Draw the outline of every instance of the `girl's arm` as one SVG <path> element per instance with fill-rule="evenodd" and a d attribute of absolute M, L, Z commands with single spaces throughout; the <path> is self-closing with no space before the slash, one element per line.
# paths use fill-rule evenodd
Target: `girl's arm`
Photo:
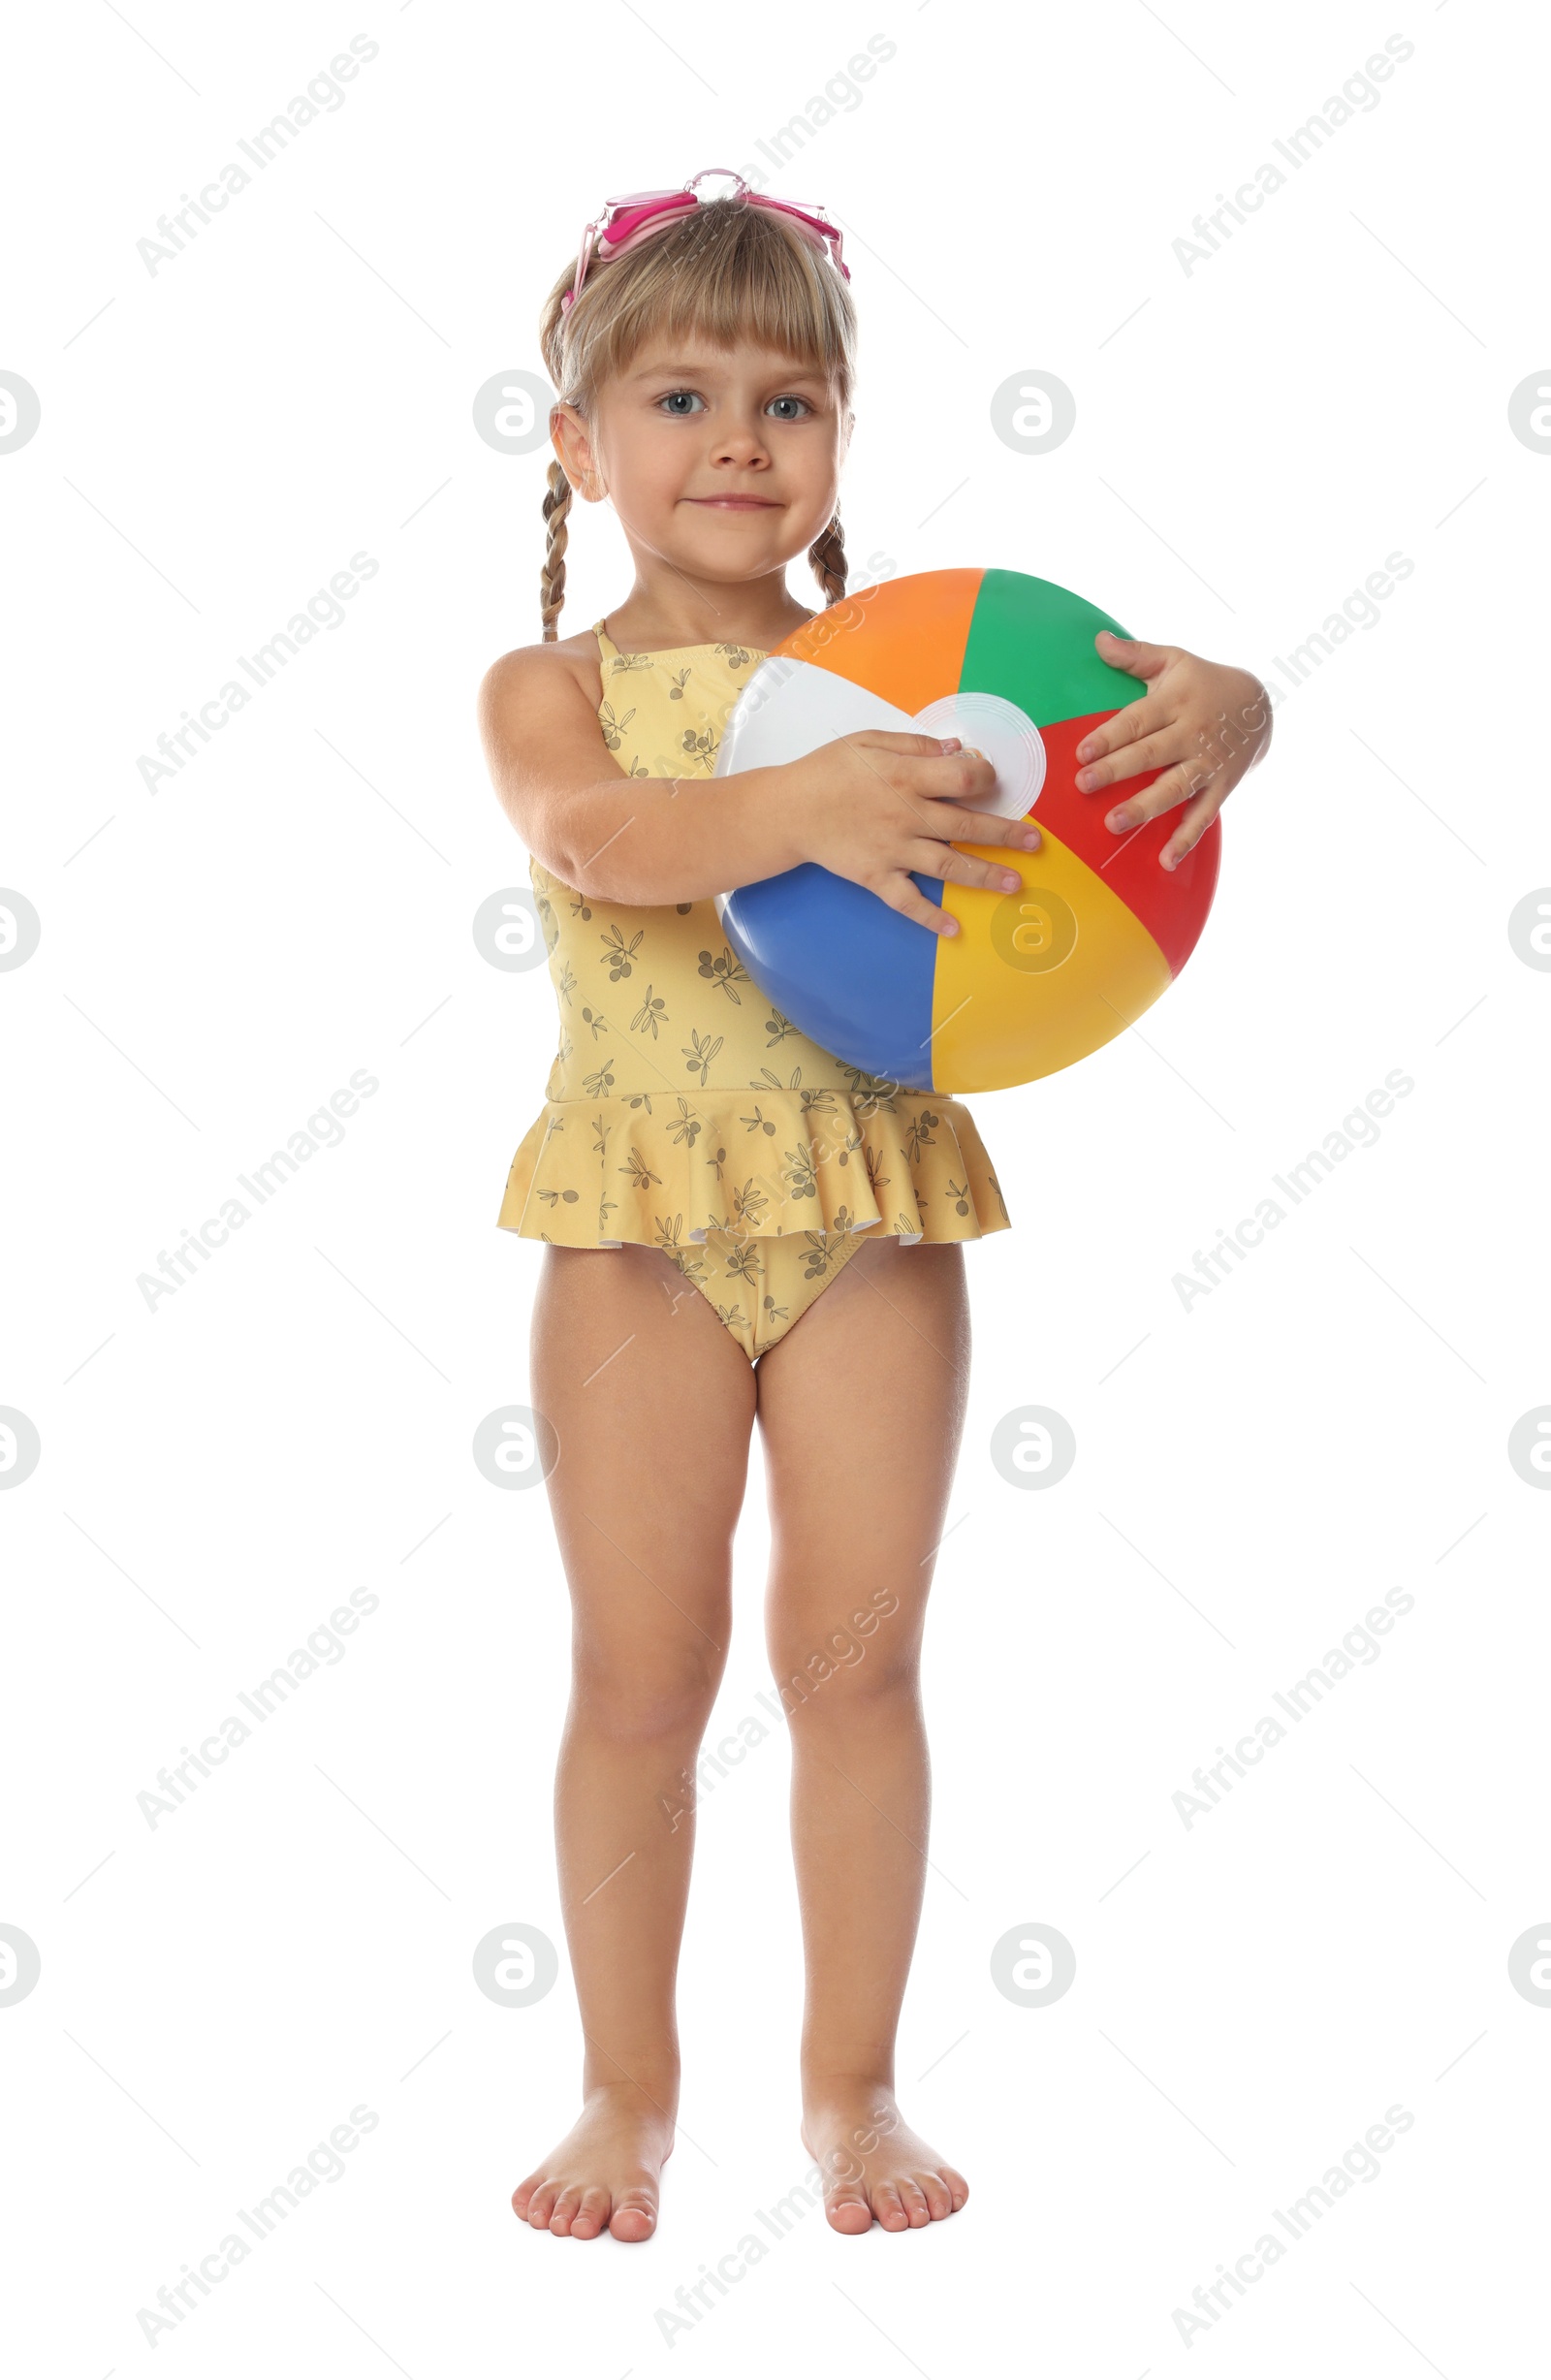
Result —
<path fill-rule="evenodd" d="M 839 740 L 802 760 L 712 778 L 627 777 L 609 752 L 593 707 L 565 656 L 542 646 L 509 652 L 489 671 L 480 690 L 480 724 L 492 782 L 512 825 L 540 865 L 578 893 L 627 905 L 652 906 L 706 898 L 814 860 L 868 886 L 892 905 L 938 933 L 954 931 L 954 920 L 910 883 L 911 872 L 1001 890 L 1019 889 L 1020 877 L 954 847 L 953 840 L 1030 850 L 1040 839 L 1031 824 L 949 806 L 991 791 L 995 774 L 981 754 L 957 750 L 946 756 L 939 739 L 871 730 Z"/>

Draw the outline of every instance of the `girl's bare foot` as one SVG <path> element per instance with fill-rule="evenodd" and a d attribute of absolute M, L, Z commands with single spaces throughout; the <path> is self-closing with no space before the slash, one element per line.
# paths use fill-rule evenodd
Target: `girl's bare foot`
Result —
<path fill-rule="evenodd" d="M 628 2083 L 601 2085 L 587 2094 L 581 2117 L 562 2142 L 520 2184 L 511 2201 L 516 2214 L 536 2230 L 547 2229 L 554 2236 L 589 2240 L 607 2229 L 621 2242 L 641 2242 L 651 2237 L 657 2221 L 659 2172 L 674 2143 L 673 2116 L 645 2091 Z"/>
<path fill-rule="evenodd" d="M 965 2178 L 902 2121 L 891 2089 L 858 2077 L 831 2077 L 808 2090 L 801 2138 L 824 2175 L 826 2213 L 831 2226 L 843 2234 L 867 2233 L 874 2217 L 886 2231 L 919 2228 L 959 2211 L 969 2196 Z"/>

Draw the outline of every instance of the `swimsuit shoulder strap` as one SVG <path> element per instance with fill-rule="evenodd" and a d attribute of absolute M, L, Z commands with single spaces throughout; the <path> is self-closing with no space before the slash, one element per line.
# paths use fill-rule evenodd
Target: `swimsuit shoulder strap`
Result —
<path fill-rule="evenodd" d="M 605 619 L 601 619 L 593 624 L 593 631 L 598 643 L 601 660 L 606 663 L 617 656 L 617 649 L 607 633 Z"/>

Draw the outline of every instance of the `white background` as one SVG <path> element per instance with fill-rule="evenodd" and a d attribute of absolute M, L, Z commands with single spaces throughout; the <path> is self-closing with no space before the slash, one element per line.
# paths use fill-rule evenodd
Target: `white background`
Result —
<path fill-rule="evenodd" d="M 1551 877 L 1537 717 L 1550 459 L 1511 433 L 1509 392 L 1549 364 L 1542 293 L 1544 28 L 1493 8 L 1051 11 L 437 7 L 79 5 L 13 20 L 4 139 L 10 292 L 0 363 L 38 390 L 40 430 L 0 461 L 9 716 L 0 874 L 42 917 L 37 955 L 0 979 L 10 1140 L 1 1398 L 41 1433 L 39 1468 L 1 1502 L 6 1921 L 39 1945 L 41 1982 L 1 2015 L 14 2367 L 84 2380 L 158 2363 L 191 2373 L 500 2371 L 930 2374 L 1038 2368 L 1124 2380 L 1194 2358 L 1219 2371 L 1502 2374 L 1540 2333 L 1547 2014 L 1509 1983 L 1509 1946 L 1551 1917 L 1544 1852 L 1545 1497 L 1508 1465 L 1510 1426 L 1545 1402 L 1545 974 L 1513 955 L 1508 913 Z M 499 1493 L 470 1459 L 479 1421 L 524 1397 L 536 1250 L 494 1227 L 509 1157 L 540 1103 L 554 1032 L 548 976 L 491 968 L 470 921 L 526 864 L 483 774 L 472 699 L 495 653 L 538 639 L 544 465 L 475 435 L 473 392 L 537 357 L 539 301 L 606 195 L 749 165 L 878 32 L 898 50 L 767 183 L 843 223 L 863 334 L 858 425 L 841 503 L 852 556 L 1020 568 L 1079 588 L 1132 628 L 1266 675 L 1397 550 L 1413 573 L 1279 709 L 1273 753 L 1228 804 L 1219 902 L 1190 968 L 1138 1030 L 1054 1080 L 974 1102 L 1017 1226 L 967 1252 L 977 1344 L 970 1416 L 927 1640 L 934 1860 L 900 2048 L 905 2111 L 971 2181 L 966 2211 L 919 2235 L 838 2238 L 815 2213 L 671 2348 L 653 2317 L 797 2181 L 799 1950 L 777 1739 L 707 1794 L 682 1975 L 683 2128 L 650 2245 L 557 2243 L 516 2223 L 507 2194 L 572 2119 L 580 2054 L 549 1832 L 569 1623 L 544 1496 Z M 154 1830 L 135 1798 L 357 1586 L 381 1598 L 346 1652 Z M 136 2315 L 362 2103 L 380 2118 L 344 2169 L 152 2350 Z M 153 1314 L 136 1282 L 361 1067 L 380 1082 L 344 1134 Z M 360 32 L 380 53 L 282 158 L 154 276 L 135 245 Z M 136 764 L 360 551 L 381 565 L 345 616 L 154 795 Z M 1187 1830 L 1171 1798 L 1396 1585 L 1415 1608 L 1222 1804 Z M 1415 1090 L 1231 1278 L 1187 1313 L 1172 1281 L 1396 1067 Z M 1415 54 L 1220 251 L 1187 274 L 1172 246 L 1397 32 Z M 1190 2347 L 1172 2318 L 1396 2104 L 1415 2121 L 1350 2194 Z M 562 1945 L 559 1984 L 529 2010 L 499 2009 L 472 1982 L 475 1942 L 519 1920 Z M 1058 1487 L 1020 1492 L 989 1461 L 997 1420 L 1029 1403 L 1067 1416 L 1079 1457 Z M 757 1469 L 739 1544 L 739 1632 L 712 1739 L 756 1704 L 765 1529 Z M 1036 1920 L 1073 1943 L 1076 1983 L 1049 2008 L 1017 2007 L 991 1981 L 992 1945 Z M 991 428 L 992 392 L 1033 368 L 1070 385 L 1078 426 L 1056 452 L 1017 454 Z M 564 634 L 623 600 L 629 560 L 612 514 L 575 508 Z"/>

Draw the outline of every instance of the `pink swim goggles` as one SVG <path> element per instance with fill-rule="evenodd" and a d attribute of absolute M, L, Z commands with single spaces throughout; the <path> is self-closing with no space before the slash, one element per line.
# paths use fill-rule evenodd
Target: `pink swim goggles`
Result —
<path fill-rule="evenodd" d="M 752 190 L 742 176 L 728 169 L 706 169 L 679 190 L 639 192 L 605 202 L 605 212 L 584 231 L 573 288 L 561 297 L 562 313 L 579 296 L 590 262 L 611 262 L 673 224 L 702 202 L 694 185 L 711 175 L 721 175 L 738 185 L 729 195 L 790 217 L 821 254 L 826 254 L 847 281 L 851 274 L 841 256 L 841 233 L 826 219 L 823 208 L 778 201 Z"/>

